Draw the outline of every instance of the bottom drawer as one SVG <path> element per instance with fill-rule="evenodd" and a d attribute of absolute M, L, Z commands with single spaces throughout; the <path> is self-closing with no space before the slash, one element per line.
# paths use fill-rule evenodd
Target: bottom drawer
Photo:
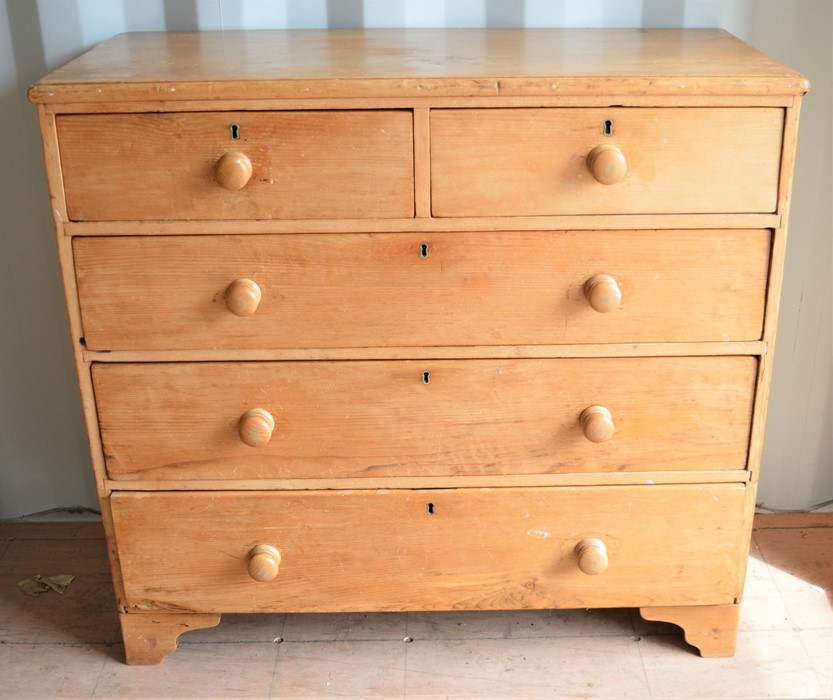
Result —
<path fill-rule="evenodd" d="M 128 607 L 205 612 L 364 611 L 602 607 L 733 603 L 738 592 L 745 519 L 745 487 L 740 484 L 712 484 L 526 489 L 489 489 L 311 492 L 198 492 L 114 493 L 110 499 Z M 250 563 L 259 563 L 261 575 L 271 573 L 272 555 L 268 549 L 251 562 L 251 551 L 258 545 L 269 545 L 280 552 L 280 569 L 271 581 L 257 581 L 249 573 Z M 581 570 L 605 569 L 591 575 Z"/>

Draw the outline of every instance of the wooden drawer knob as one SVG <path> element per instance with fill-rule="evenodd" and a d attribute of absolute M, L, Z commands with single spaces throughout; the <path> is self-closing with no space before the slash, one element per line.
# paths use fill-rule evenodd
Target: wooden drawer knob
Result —
<path fill-rule="evenodd" d="M 596 146 L 590 151 L 586 159 L 587 166 L 594 179 L 605 186 L 615 184 L 623 180 L 627 172 L 627 161 L 620 149 L 610 144 Z"/>
<path fill-rule="evenodd" d="M 608 557 L 606 547 L 603 541 L 597 538 L 589 538 L 581 541 L 576 547 L 576 553 L 579 569 L 584 573 L 588 575 L 597 575 L 605 571 L 608 566 Z"/>
<path fill-rule="evenodd" d="M 587 408 L 580 414 L 580 421 L 584 435 L 590 442 L 597 443 L 605 442 L 613 437 L 615 428 L 611 413 L 606 407 L 595 405 Z"/>
<path fill-rule="evenodd" d="M 239 422 L 238 427 L 239 436 L 242 442 L 251 447 L 261 447 L 266 445 L 270 440 L 275 427 L 275 421 L 269 412 L 264 409 L 258 408 L 254 408 L 244 413 Z"/>
<path fill-rule="evenodd" d="M 247 155 L 237 151 L 231 151 L 226 153 L 219 159 L 215 165 L 215 177 L 218 184 L 229 191 L 237 191 L 245 187 L 252 175 L 252 164 Z"/>
<path fill-rule="evenodd" d="M 258 284 L 252 280 L 243 278 L 234 281 L 227 289 L 225 297 L 227 308 L 234 314 L 241 317 L 252 315 L 257 309 L 262 297 L 262 293 Z"/>
<path fill-rule="evenodd" d="M 252 548 L 249 554 L 248 562 L 247 566 L 248 572 L 252 579 L 262 582 L 267 582 L 273 580 L 278 574 L 281 561 L 281 556 L 278 550 L 271 545 L 259 544 Z"/>
<path fill-rule="evenodd" d="M 584 294 L 590 305 L 594 310 L 600 313 L 608 313 L 618 309 L 622 299 L 622 294 L 617 282 L 613 277 L 603 274 L 592 276 L 585 284 L 584 289 Z"/>

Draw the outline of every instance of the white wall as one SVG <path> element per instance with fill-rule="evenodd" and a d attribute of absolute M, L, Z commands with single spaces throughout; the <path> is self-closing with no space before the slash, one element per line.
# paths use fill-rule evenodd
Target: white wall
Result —
<path fill-rule="evenodd" d="M 112 35 L 124 31 L 350 26 L 705 27 L 722 27 L 809 76 L 813 89 L 803 111 L 786 274 L 760 498 L 768 507 L 802 509 L 833 498 L 833 419 L 831 405 L 833 290 L 831 198 L 831 75 L 833 35 L 831 0 L 402 0 L 0 0 L 0 330 L 0 519 L 63 506 L 96 505 L 64 311 L 34 108 L 26 102 L 25 89 L 41 75 Z"/>

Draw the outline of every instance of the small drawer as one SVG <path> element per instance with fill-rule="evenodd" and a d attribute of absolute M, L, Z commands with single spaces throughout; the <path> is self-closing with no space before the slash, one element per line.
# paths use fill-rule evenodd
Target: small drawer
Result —
<path fill-rule="evenodd" d="M 308 219 L 413 217 L 414 207 L 412 115 L 407 111 L 325 111 L 317 112 L 246 112 L 68 115 L 56 118 L 68 214 L 73 221 L 151 220 Z"/>
<path fill-rule="evenodd" d="M 431 150 L 432 212 L 437 217 L 558 215 L 565 214 L 659 214 L 773 212 L 776 208 L 784 110 L 775 108 L 540 108 L 536 109 L 493 109 L 431 110 Z"/>
<path fill-rule="evenodd" d="M 75 238 L 73 245 L 83 326 L 88 350 L 235 349 L 508 345 L 755 340 L 761 337 L 771 233 L 764 230 L 700 230 L 696 231 L 463 232 L 453 234 L 340 234 Z"/>
<path fill-rule="evenodd" d="M 752 357 L 685 357 L 677 358 L 633 358 L 307 362 L 275 362 L 94 364 L 93 379 L 108 475 L 115 479 L 291 479 L 712 470 L 745 469 L 757 362 Z"/>
<path fill-rule="evenodd" d="M 304 492 L 200 492 L 114 493 L 111 502 L 120 565 L 128 607 L 199 612 L 285 612 L 553 608 L 732 604 L 740 591 L 742 535 L 746 492 L 741 484 L 538 489 Z"/>

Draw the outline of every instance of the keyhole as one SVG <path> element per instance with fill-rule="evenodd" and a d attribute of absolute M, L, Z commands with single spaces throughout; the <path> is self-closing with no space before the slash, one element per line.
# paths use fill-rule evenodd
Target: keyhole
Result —
<path fill-rule="evenodd" d="M 240 136 L 240 128 L 238 124 L 232 124 L 230 127 L 230 135 L 232 140 L 239 140 Z"/>
<path fill-rule="evenodd" d="M 613 132 L 613 124 L 612 120 L 607 120 L 604 122 L 603 133 L 604 136 L 612 136 Z"/>
<path fill-rule="evenodd" d="M 434 504 L 432 503 L 428 503 L 427 506 L 427 514 L 429 515 L 433 515 L 434 513 Z"/>
<path fill-rule="evenodd" d="M 423 258 L 427 258 L 429 255 L 429 244 L 427 243 L 422 243 L 420 247 L 420 257 Z"/>
<path fill-rule="evenodd" d="M 426 371 L 422 373 L 422 382 L 426 385 L 430 383 L 430 372 Z"/>

